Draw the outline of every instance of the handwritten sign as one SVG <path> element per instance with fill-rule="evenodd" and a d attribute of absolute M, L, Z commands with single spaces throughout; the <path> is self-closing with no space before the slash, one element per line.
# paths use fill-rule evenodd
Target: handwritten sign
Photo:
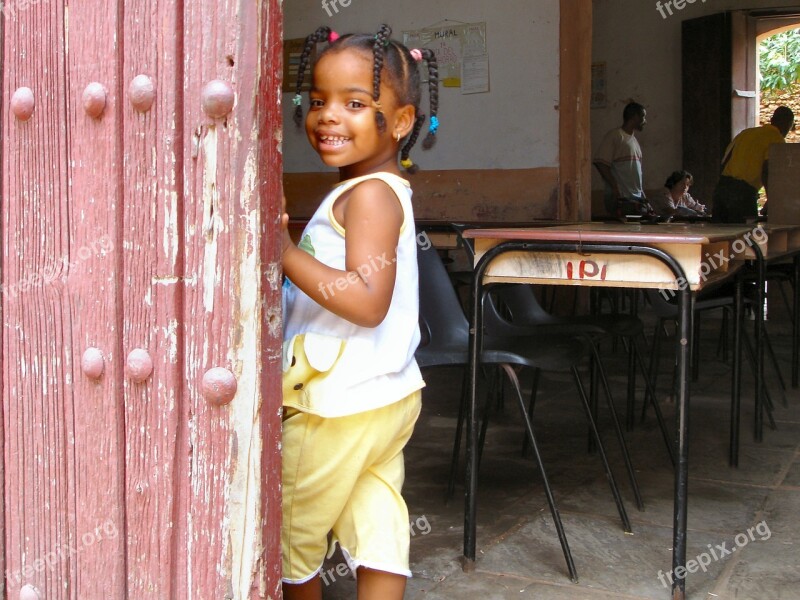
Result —
<path fill-rule="evenodd" d="M 607 274 L 607 263 L 600 266 L 597 262 L 590 260 L 582 260 L 577 264 L 571 260 L 566 263 L 566 276 L 568 280 L 578 279 L 582 280 L 587 279 L 597 279 L 605 282 Z"/>

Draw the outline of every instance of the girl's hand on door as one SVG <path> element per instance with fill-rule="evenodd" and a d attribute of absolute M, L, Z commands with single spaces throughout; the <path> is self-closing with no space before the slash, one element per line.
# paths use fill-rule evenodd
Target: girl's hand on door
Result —
<path fill-rule="evenodd" d="M 294 245 L 288 231 L 289 217 L 288 213 L 286 211 L 286 200 L 285 195 L 282 196 L 281 217 L 282 248 L 282 255 L 290 246 Z"/>

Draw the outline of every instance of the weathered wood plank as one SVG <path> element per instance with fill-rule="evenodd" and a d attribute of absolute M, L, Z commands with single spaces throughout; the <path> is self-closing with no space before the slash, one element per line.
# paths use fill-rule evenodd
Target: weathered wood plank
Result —
<path fill-rule="evenodd" d="M 71 559 L 71 598 L 124 599 L 126 586 L 124 488 L 125 464 L 124 414 L 122 402 L 122 315 L 117 295 L 123 280 L 117 261 L 119 248 L 117 219 L 121 214 L 120 200 L 122 165 L 120 127 L 124 96 L 120 95 L 122 84 L 117 71 L 118 36 L 117 5 L 103 0 L 84 0 L 70 4 L 67 65 L 67 116 L 70 158 L 66 167 L 70 184 L 66 218 L 60 226 L 68 229 L 70 236 L 70 255 L 73 259 L 67 287 L 73 341 L 71 357 L 73 389 L 68 422 L 72 443 L 68 476 L 70 482 L 75 536 L 80 542 L 82 550 Z M 84 91 L 93 81 L 105 88 L 105 106 L 100 116 L 90 116 L 84 108 Z M 89 377 L 82 369 L 83 354 L 88 348 L 96 348 L 103 357 L 103 372 L 100 378 Z"/>
<path fill-rule="evenodd" d="M 265 313 L 277 311 L 280 288 L 276 218 L 280 195 L 280 164 L 273 127 L 281 127 L 278 106 L 279 62 L 270 64 L 280 53 L 280 12 L 277 4 L 205 0 L 186 7 L 186 131 L 193 136 L 185 151 L 186 175 L 186 280 L 196 284 L 187 287 L 185 310 L 187 400 L 192 410 L 190 520 L 187 555 L 191 563 L 188 597 L 278 598 L 280 586 L 279 544 L 280 392 L 273 383 L 279 380 L 280 326 L 264 330 Z M 220 408 L 205 401 L 199 386 L 207 370 L 217 367 L 229 369 L 237 379 L 237 393 L 231 404 Z M 229 115 L 213 119 L 201 109 L 203 87 L 213 79 L 227 82 L 236 93 L 236 105 Z M 263 277 L 265 255 L 270 262 L 271 277 Z M 260 361 L 266 343 L 269 347 L 270 361 Z M 264 194 L 264 179 L 271 187 Z M 268 164 L 268 174 L 260 167 Z"/>
<path fill-rule="evenodd" d="M 252 450 L 250 436 L 239 437 L 234 418 L 243 413 L 251 428 L 256 419 L 246 406 L 252 401 L 251 384 L 243 368 L 255 368 L 254 361 L 242 366 L 238 354 L 241 346 L 246 346 L 253 332 L 241 329 L 239 305 L 244 299 L 239 283 L 239 258 L 244 262 L 248 247 L 236 245 L 247 236 L 251 215 L 239 211 L 240 195 L 235 187 L 243 166 L 236 153 L 239 137 L 246 148 L 249 141 L 248 121 L 241 122 L 238 110 L 216 121 L 201 111 L 203 86 L 217 78 L 237 87 L 235 64 L 239 57 L 236 26 L 236 2 L 225 0 L 186 3 L 184 34 L 186 38 L 184 119 L 191 142 L 184 146 L 185 225 L 185 274 L 187 282 L 184 313 L 186 397 L 190 412 L 190 478 L 185 500 L 189 517 L 186 553 L 189 564 L 188 586 L 183 596 L 191 600 L 212 597 L 241 598 L 234 585 L 233 556 L 240 549 L 234 546 L 232 532 L 239 524 L 237 516 L 229 514 L 229 504 L 245 504 L 246 498 L 233 482 L 233 473 L 239 465 L 247 465 Z M 201 385 L 204 374 L 215 366 L 229 369 L 237 379 L 237 396 L 229 406 L 210 405 L 202 395 Z M 248 199 L 246 190 L 241 191 L 245 203 Z"/>
<path fill-rule="evenodd" d="M 147 112 L 137 111 L 127 97 L 122 103 L 123 169 L 121 249 L 124 278 L 121 291 L 123 316 L 122 359 L 135 349 L 146 350 L 153 364 L 153 373 L 140 384 L 128 373 L 124 381 L 126 451 L 127 597 L 158 600 L 183 596 L 173 575 L 174 564 L 184 552 L 183 543 L 174 528 L 186 516 L 180 512 L 179 489 L 188 473 L 181 468 L 189 451 L 186 442 L 183 374 L 181 367 L 182 348 L 180 332 L 182 232 L 181 212 L 183 203 L 180 168 L 183 138 L 180 105 L 182 101 L 182 2 L 178 0 L 133 0 L 124 2 L 122 92 L 127 95 L 134 77 L 145 74 L 154 85 L 154 101 Z"/>
<path fill-rule="evenodd" d="M 3 92 L 8 100 L 20 85 L 33 89 L 36 109 L 28 122 L 17 121 L 5 104 L 3 112 L 2 213 L 3 393 L 5 485 L 5 596 L 16 598 L 23 585 L 34 585 L 48 599 L 70 598 L 70 551 L 80 548 L 69 515 L 73 514 L 67 475 L 67 458 L 71 450 L 67 426 L 71 392 L 70 316 L 64 293 L 65 264 L 70 260 L 67 228 L 60 226 L 66 220 L 67 188 L 65 164 L 67 160 L 64 72 L 64 1 L 54 0 L 50 3 L 11 7 L 5 13 L 3 47 Z"/>
<path fill-rule="evenodd" d="M 282 122 L 281 97 L 283 21 L 281 0 L 261 0 L 253 22 L 259 25 L 258 33 L 253 33 L 250 39 L 259 39 L 258 51 L 255 55 L 248 53 L 256 63 L 241 66 L 243 72 L 257 72 L 258 88 L 254 99 L 258 136 L 258 194 L 262 218 L 260 235 L 261 243 L 261 296 L 263 303 L 260 318 L 260 353 L 257 358 L 261 366 L 260 393 L 260 426 L 262 442 L 261 474 L 261 548 L 258 580 L 254 582 L 250 598 L 278 599 L 282 597 L 280 536 L 281 514 L 281 408 L 282 402 L 281 375 L 282 322 L 281 289 L 281 255 L 282 243 L 279 226 L 282 209 Z"/>

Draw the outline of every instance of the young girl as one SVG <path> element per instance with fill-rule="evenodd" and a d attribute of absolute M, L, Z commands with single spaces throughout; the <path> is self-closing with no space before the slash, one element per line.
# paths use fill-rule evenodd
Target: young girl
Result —
<path fill-rule="evenodd" d="M 398 151 L 406 171 L 415 168 L 408 155 L 426 118 L 419 114 L 420 78 L 416 61 L 428 61 L 432 121 L 423 146 L 432 146 L 437 127 L 438 73 L 431 50 L 410 50 L 390 38 L 391 28 L 383 25 L 376 35 L 339 36 L 324 26 L 308 37 L 298 70 L 295 121 L 302 122 L 302 98 L 299 94 L 310 54 L 317 42 L 330 42 L 314 64 L 309 111 L 305 121 L 307 139 L 326 165 L 339 168 L 340 183 L 327 195 L 305 229 L 299 247 L 288 238 L 288 215 L 283 215 L 283 266 L 288 284 L 285 290 L 283 401 L 283 520 L 282 535 L 284 599 L 321 599 L 320 570 L 328 548 L 338 542 L 357 579 L 359 600 L 402 600 L 408 575 L 409 522 L 407 509 L 400 492 L 404 477 L 403 449 L 418 418 L 423 381 L 413 356 L 419 341 L 416 239 L 409 183 L 399 175 Z"/>

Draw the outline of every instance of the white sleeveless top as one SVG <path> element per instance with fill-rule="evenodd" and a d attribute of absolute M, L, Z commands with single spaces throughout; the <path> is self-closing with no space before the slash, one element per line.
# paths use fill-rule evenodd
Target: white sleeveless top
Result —
<path fill-rule="evenodd" d="M 389 173 L 381 172 L 345 181 L 333 189 L 323 201 L 305 228 L 299 247 L 334 269 L 345 270 L 345 231 L 333 216 L 334 202 L 344 193 L 365 180 L 380 179 L 392 188 L 401 204 L 404 216 L 396 253 L 396 279 L 388 314 L 376 328 L 359 326 L 325 309 L 288 280 L 284 287 L 284 346 L 283 351 L 284 405 L 326 417 L 344 416 L 382 407 L 402 399 L 425 386 L 414 357 L 420 338 L 418 319 L 419 296 L 416 239 L 409 181 Z M 308 364 L 296 368 L 295 343 L 301 343 Z M 373 257 L 363 269 L 380 269 L 386 262 L 382 257 Z M 310 368 L 314 376 L 307 376 Z M 337 293 L 335 287 L 328 293 Z"/>

